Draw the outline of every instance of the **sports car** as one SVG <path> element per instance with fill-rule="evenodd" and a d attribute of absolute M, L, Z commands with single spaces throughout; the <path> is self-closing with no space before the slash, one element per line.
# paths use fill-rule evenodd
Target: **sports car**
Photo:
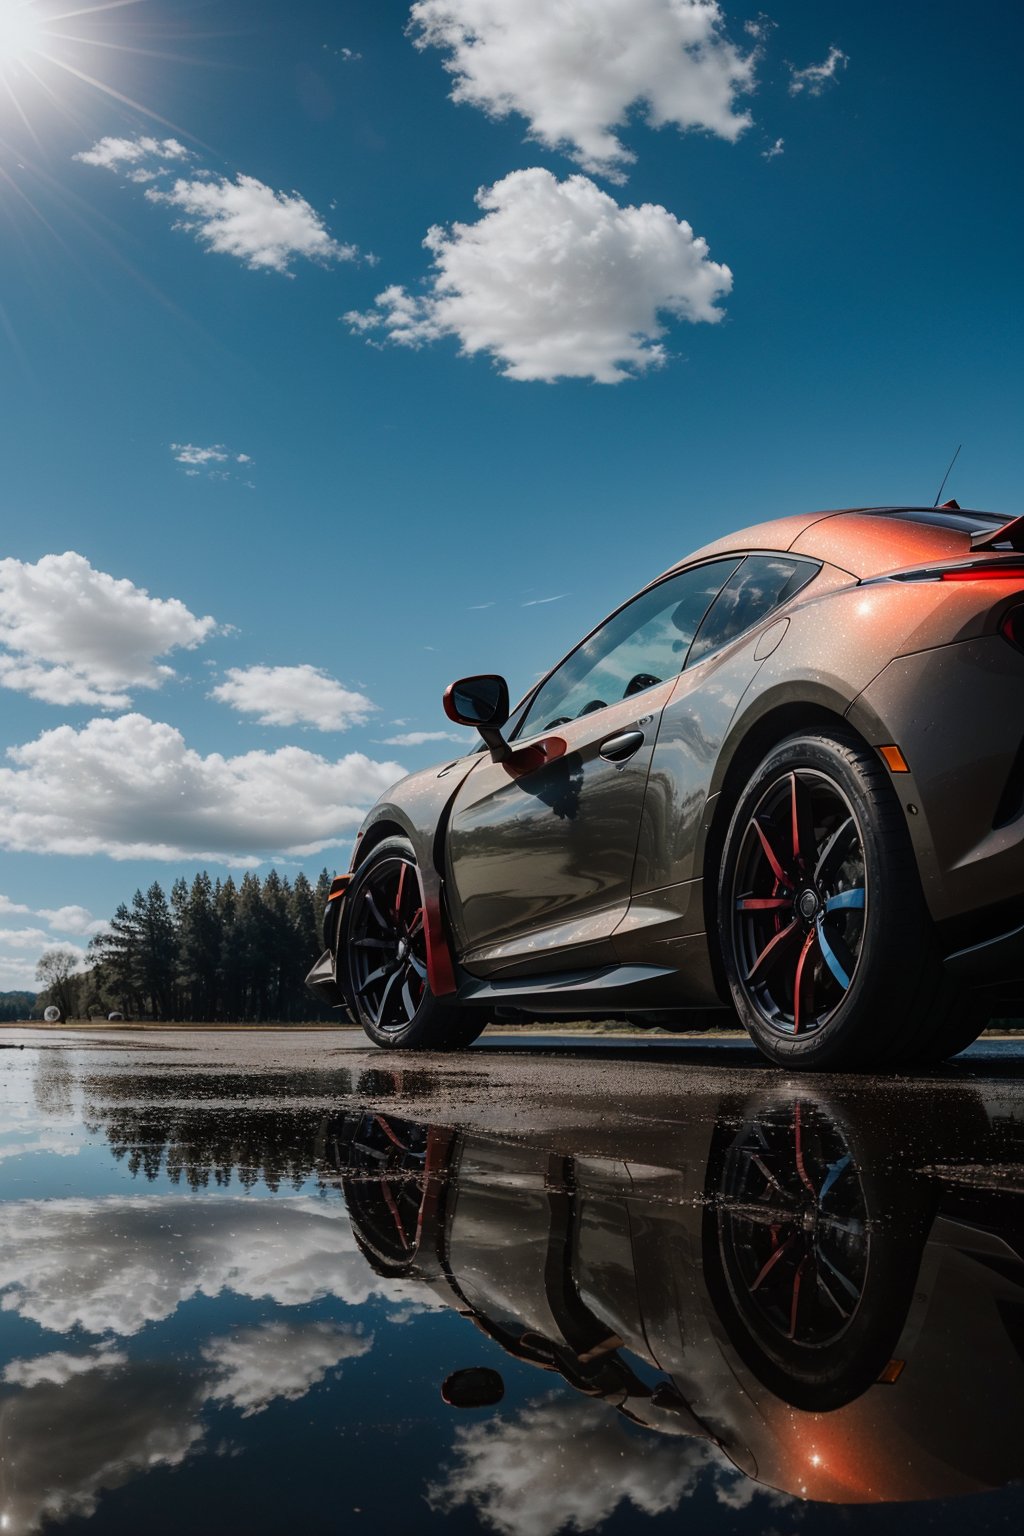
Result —
<path fill-rule="evenodd" d="M 943 1059 L 967 1047 L 990 1017 L 1024 1009 L 1024 520 L 947 505 L 938 508 L 882 507 L 785 516 L 719 539 L 662 574 L 600 623 L 510 710 L 506 680 L 491 673 L 459 679 L 443 695 L 448 718 L 476 732 L 464 756 L 403 778 L 371 810 L 358 834 L 349 871 L 334 880 L 324 919 L 325 952 L 306 980 L 319 995 L 344 1008 L 381 1047 L 447 1049 L 467 1046 L 492 1019 L 613 1018 L 682 1030 L 737 1019 L 767 1058 L 791 1068 L 894 1067 Z"/>

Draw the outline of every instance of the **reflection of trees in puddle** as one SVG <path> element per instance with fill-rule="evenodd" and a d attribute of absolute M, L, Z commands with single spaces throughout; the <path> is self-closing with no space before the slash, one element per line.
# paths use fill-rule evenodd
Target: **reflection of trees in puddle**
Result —
<path fill-rule="evenodd" d="M 282 1108 L 250 1105 L 251 1083 L 230 1074 L 210 1074 L 194 1081 L 155 1073 L 134 1075 L 124 1083 L 96 1075 L 86 1079 L 86 1119 L 91 1130 L 104 1132 L 114 1158 L 124 1163 L 130 1174 L 153 1180 L 163 1175 L 194 1190 L 227 1186 L 235 1176 L 246 1189 L 261 1181 L 274 1191 L 289 1185 L 296 1191 L 317 1175 L 320 1164 L 319 1137 L 325 1112 L 316 1105 L 351 1091 L 351 1075 L 343 1068 L 327 1073 L 307 1073 L 288 1080 L 289 1095 L 298 1107 Z"/>

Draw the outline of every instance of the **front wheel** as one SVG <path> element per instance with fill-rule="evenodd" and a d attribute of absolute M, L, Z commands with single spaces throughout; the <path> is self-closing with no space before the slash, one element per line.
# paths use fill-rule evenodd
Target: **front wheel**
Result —
<path fill-rule="evenodd" d="M 963 1003 L 945 979 L 937 943 L 924 903 L 910 841 L 889 776 L 875 754 L 850 737 L 807 734 L 788 738 L 765 758 L 741 796 L 727 832 L 719 881 L 719 921 L 725 971 L 735 1008 L 755 1043 L 775 1063 L 818 1069 L 889 1066 L 932 1057 L 932 1047 L 950 1031 Z"/>
<path fill-rule="evenodd" d="M 347 896 L 340 964 L 347 968 L 351 1006 L 369 1039 L 385 1048 L 451 1050 L 468 1045 L 483 1031 L 486 1017 L 435 998 L 428 981 L 425 918 L 422 890 L 413 847 L 404 837 L 385 838 L 359 867 Z"/>

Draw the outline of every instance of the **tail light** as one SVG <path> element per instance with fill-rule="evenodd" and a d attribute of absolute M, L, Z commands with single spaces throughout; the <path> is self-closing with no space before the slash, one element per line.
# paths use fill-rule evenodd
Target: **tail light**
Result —
<path fill-rule="evenodd" d="M 1018 650 L 1024 653 L 1024 604 L 1011 608 L 1003 617 L 1000 623 L 1000 632 L 1006 640 Z"/>
<path fill-rule="evenodd" d="M 1004 560 L 998 563 L 980 563 L 943 570 L 940 574 L 940 580 L 945 581 L 1013 580 L 1024 582 L 1024 563 Z"/>

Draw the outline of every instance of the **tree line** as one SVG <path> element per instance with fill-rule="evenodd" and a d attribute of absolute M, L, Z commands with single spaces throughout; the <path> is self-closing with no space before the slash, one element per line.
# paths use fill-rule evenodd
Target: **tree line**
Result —
<path fill-rule="evenodd" d="M 204 870 L 189 883 L 176 879 L 168 896 L 158 882 L 117 907 L 107 930 L 89 941 L 88 969 L 76 974 L 76 958 L 71 951 L 49 951 L 40 960 L 37 975 L 45 990 L 36 999 L 36 1010 L 52 1002 L 65 1016 L 104 1017 L 116 1011 L 131 1019 L 215 1022 L 299 1022 L 337 1018 L 304 988 L 305 976 L 322 949 L 321 924 L 332 877 L 325 868 L 314 885 L 302 872 L 290 880 L 272 869 L 263 880 L 248 872 L 237 885 L 232 878 L 212 880 Z"/>

